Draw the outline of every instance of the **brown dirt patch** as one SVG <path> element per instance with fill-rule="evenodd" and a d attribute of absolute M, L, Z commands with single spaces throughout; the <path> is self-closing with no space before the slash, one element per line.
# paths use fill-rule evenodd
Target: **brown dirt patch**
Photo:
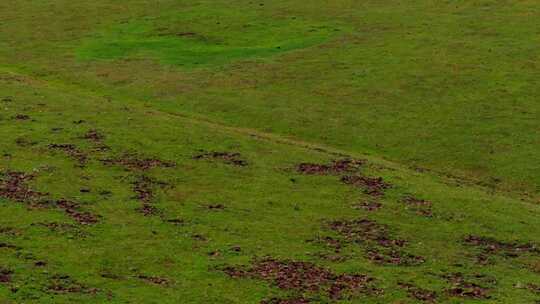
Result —
<path fill-rule="evenodd" d="M 540 254 L 540 249 L 537 244 L 529 243 L 505 242 L 497 240 L 493 238 L 472 235 L 468 235 L 464 240 L 464 244 L 480 248 L 481 252 L 477 257 L 478 261 L 483 264 L 489 264 L 489 259 L 491 256 L 498 255 L 505 257 L 514 258 L 524 254 L 533 254 L 537 255 Z"/>
<path fill-rule="evenodd" d="M 98 131 L 94 129 L 92 129 L 85 133 L 82 138 L 93 142 L 96 143 L 100 143 L 104 140 L 105 136 Z"/>
<path fill-rule="evenodd" d="M 377 222 L 367 219 L 356 219 L 358 220 L 340 221 L 334 221 L 329 223 L 329 228 L 344 237 L 347 241 L 352 242 L 359 243 L 374 242 L 380 246 L 385 247 L 403 247 L 407 241 L 391 237 L 388 227 L 385 225 L 378 224 Z"/>
<path fill-rule="evenodd" d="M 162 214 L 163 212 L 158 208 L 150 204 L 144 203 L 141 207 L 136 209 L 136 211 L 137 211 L 145 216 L 158 216 Z"/>
<path fill-rule="evenodd" d="M 484 287 L 478 283 L 466 278 L 463 274 L 459 273 L 453 273 L 442 276 L 452 285 L 446 291 L 450 296 L 464 298 L 486 299 L 490 298 L 489 294 L 490 288 Z M 479 275 L 474 279 L 485 279 L 484 276 Z"/>
<path fill-rule="evenodd" d="M 138 278 L 148 283 L 159 285 L 166 286 L 170 284 L 170 280 L 166 278 L 155 276 L 139 275 Z"/>
<path fill-rule="evenodd" d="M 85 225 L 90 225 L 98 223 L 98 216 L 88 212 L 79 211 L 80 207 L 78 203 L 64 199 L 56 200 L 56 206 L 61 209 L 69 216 L 80 224 Z"/>
<path fill-rule="evenodd" d="M 391 187 L 391 185 L 383 180 L 383 178 L 379 177 L 374 178 L 370 177 L 355 175 L 342 176 L 341 181 L 346 184 L 357 187 L 362 188 L 365 194 L 372 196 L 378 197 L 384 195 L 385 190 Z"/>
<path fill-rule="evenodd" d="M 203 152 L 199 154 L 194 156 L 193 159 L 200 160 L 204 159 L 209 160 L 218 160 L 230 165 L 239 166 L 243 167 L 248 165 L 247 161 L 243 160 L 240 153 L 228 152 L 204 152 L 200 151 Z"/>
<path fill-rule="evenodd" d="M 413 211 L 417 214 L 421 216 L 427 217 L 431 217 L 433 216 L 432 207 L 432 202 L 425 200 L 416 198 L 412 196 L 406 196 L 400 201 L 403 203 L 407 206 L 407 208 Z"/>
<path fill-rule="evenodd" d="M 408 292 L 407 293 L 409 297 L 422 302 L 427 303 L 436 303 L 437 301 L 437 294 L 436 292 L 421 288 L 410 283 L 407 283 L 401 282 L 397 285 Z"/>
<path fill-rule="evenodd" d="M 296 171 L 303 174 L 312 175 L 323 175 L 340 174 L 359 170 L 365 161 L 360 160 L 344 159 L 339 160 L 335 160 L 328 164 L 302 163 L 296 167 Z"/>
<path fill-rule="evenodd" d="M 27 183 L 35 178 L 35 174 L 29 174 L 21 172 L 8 171 L 6 172 L 0 173 L 0 197 L 14 201 L 18 202 L 27 203 L 33 203 L 43 198 L 48 194 L 35 191 L 29 188 Z"/>
<path fill-rule="evenodd" d="M 0 283 L 10 283 L 12 279 L 13 271 L 9 269 L 1 267 L 0 268 Z"/>
<path fill-rule="evenodd" d="M 59 150 L 64 152 L 65 153 L 71 158 L 77 161 L 78 161 L 79 165 L 83 166 L 87 163 L 88 159 L 88 155 L 84 152 L 79 149 L 73 144 L 50 144 L 48 147 L 53 150 Z"/>
<path fill-rule="evenodd" d="M 531 283 L 527 284 L 527 289 L 534 293 L 539 294 L 540 294 L 540 285 Z"/>
<path fill-rule="evenodd" d="M 366 275 L 360 274 L 336 274 L 326 268 L 320 267 L 308 262 L 285 260 L 278 260 L 271 258 L 264 258 L 259 260 L 255 260 L 252 266 L 247 268 L 243 267 L 238 268 L 232 267 L 228 267 L 224 269 L 225 273 L 234 278 L 253 278 L 263 280 L 273 284 L 279 288 L 285 290 L 293 290 L 298 292 L 324 295 L 334 300 L 343 298 L 345 296 L 360 293 L 376 295 L 381 293 L 381 290 L 373 286 L 374 279 Z"/>
<path fill-rule="evenodd" d="M 209 204 L 205 206 L 206 209 L 214 211 L 218 211 L 226 209 L 225 205 L 223 204 Z"/>
<path fill-rule="evenodd" d="M 161 210 L 151 205 L 155 198 L 154 188 L 157 186 L 163 187 L 167 185 L 167 184 L 163 182 L 159 182 L 149 177 L 144 175 L 139 175 L 133 184 L 133 190 L 136 195 L 134 198 L 142 202 L 142 206 L 136 210 L 146 216 L 161 215 Z"/>
<path fill-rule="evenodd" d="M 31 117 L 25 114 L 18 114 L 12 117 L 12 119 L 16 120 L 20 120 L 24 121 L 25 120 L 29 120 L 30 118 Z"/>
<path fill-rule="evenodd" d="M 49 278 L 49 284 L 46 289 L 57 294 L 76 293 L 96 294 L 99 290 L 95 288 L 90 288 L 78 282 L 66 275 L 57 275 Z"/>
<path fill-rule="evenodd" d="M 167 168 L 174 167 L 177 165 L 173 162 L 166 161 L 155 158 L 145 158 L 132 154 L 125 154 L 118 158 L 101 160 L 103 164 L 108 165 L 116 165 L 121 166 L 131 171 L 145 171 L 154 168 Z"/>
<path fill-rule="evenodd" d="M 340 241 L 343 245 L 349 243 L 353 243 L 361 245 L 365 247 L 366 258 L 377 264 L 384 264 L 406 266 L 413 266 L 421 264 L 426 260 L 423 257 L 417 256 L 404 252 L 402 248 L 406 245 L 406 241 L 398 238 L 393 237 L 386 225 L 382 225 L 372 220 L 366 219 L 356 219 L 358 220 L 334 221 L 329 223 L 328 228 L 338 233 L 341 237 Z"/>

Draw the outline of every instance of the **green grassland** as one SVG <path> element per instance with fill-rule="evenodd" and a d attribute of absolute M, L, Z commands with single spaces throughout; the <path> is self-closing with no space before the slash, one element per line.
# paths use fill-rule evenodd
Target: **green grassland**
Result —
<path fill-rule="evenodd" d="M 138 1 L 1 0 L 0 6 L 0 303 L 498 303 L 537 303 L 540 299 L 540 79 L 539 75 L 540 1 L 310 1 Z"/>

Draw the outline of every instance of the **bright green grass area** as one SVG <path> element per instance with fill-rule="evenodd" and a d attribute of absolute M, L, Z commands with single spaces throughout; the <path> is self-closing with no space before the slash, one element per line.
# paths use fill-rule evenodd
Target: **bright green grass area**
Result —
<path fill-rule="evenodd" d="M 77 52 L 79 58 L 85 60 L 112 59 L 138 59 L 151 58 L 165 64 L 193 67 L 198 65 L 219 64 L 229 63 L 235 60 L 244 60 L 256 57 L 266 57 L 284 52 L 313 46 L 325 42 L 335 32 L 340 32 L 339 28 L 323 25 L 311 24 L 297 17 L 270 18 L 255 14 L 250 10 L 198 9 L 196 10 L 182 11 L 178 13 L 171 13 L 161 16 L 129 20 L 105 30 L 84 42 Z"/>

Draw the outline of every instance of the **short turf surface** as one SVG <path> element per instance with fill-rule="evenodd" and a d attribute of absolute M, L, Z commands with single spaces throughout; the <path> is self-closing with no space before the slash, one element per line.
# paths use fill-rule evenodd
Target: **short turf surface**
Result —
<path fill-rule="evenodd" d="M 535 303 L 540 300 L 540 115 L 538 61 L 540 3 L 533 1 L 411 1 L 402 3 L 387 1 L 111 1 L 34 1 L 4 0 L 0 4 L 0 303 Z"/>

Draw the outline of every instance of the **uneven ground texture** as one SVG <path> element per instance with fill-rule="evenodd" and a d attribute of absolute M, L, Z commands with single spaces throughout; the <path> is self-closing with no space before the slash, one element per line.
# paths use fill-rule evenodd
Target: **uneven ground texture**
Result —
<path fill-rule="evenodd" d="M 0 6 L 0 303 L 504 303 L 540 303 L 540 123 L 539 81 L 540 1 L 310 1 L 131 1 L 3 0 Z"/>

